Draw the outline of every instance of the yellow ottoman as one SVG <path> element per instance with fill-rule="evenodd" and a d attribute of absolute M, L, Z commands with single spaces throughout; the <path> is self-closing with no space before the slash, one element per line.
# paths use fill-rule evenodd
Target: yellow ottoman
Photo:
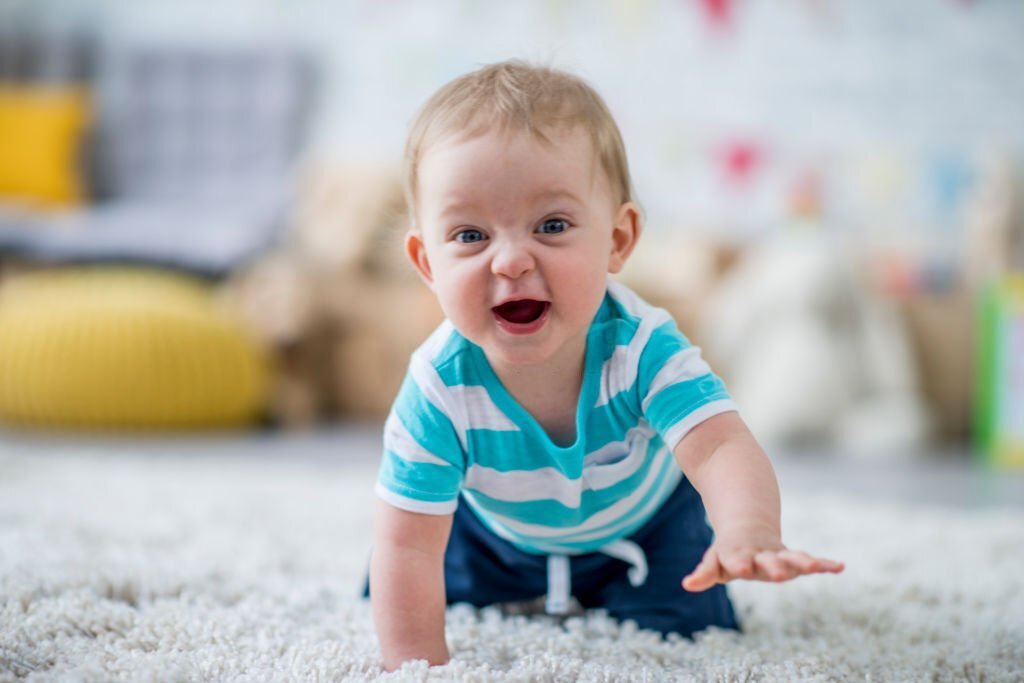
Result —
<path fill-rule="evenodd" d="M 37 272 L 10 279 L 0 287 L 0 421 L 14 424 L 81 427 L 163 428 L 232 426 L 250 422 L 260 415 L 266 404 L 269 374 L 266 355 L 243 325 L 219 306 L 210 287 L 199 280 L 155 270 L 101 267 Z"/>

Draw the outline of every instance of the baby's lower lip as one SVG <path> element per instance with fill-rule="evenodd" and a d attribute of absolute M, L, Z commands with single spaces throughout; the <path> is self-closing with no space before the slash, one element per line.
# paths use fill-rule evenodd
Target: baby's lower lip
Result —
<path fill-rule="evenodd" d="M 517 335 L 527 335 L 535 333 L 543 327 L 548 318 L 551 304 L 545 301 L 543 311 L 534 321 L 526 323 L 515 323 L 501 316 L 497 312 L 492 311 L 493 316 L 500 328 L 509 333 Z"/>

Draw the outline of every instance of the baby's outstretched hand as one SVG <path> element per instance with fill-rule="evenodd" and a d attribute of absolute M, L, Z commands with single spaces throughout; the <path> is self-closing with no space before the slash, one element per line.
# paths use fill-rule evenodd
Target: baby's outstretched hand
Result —
<path fill-rule="evenodd" d="M 827 559 L 814 557 L 805 552 L 786 548 L 780 541 L 772 539 L 718 539 L 709 547 L 700 563 L 682 582 L 683 588 L 691 592 L 705 591 L 717 584 L 739 579 L 779 582 L 787 581 L 802 575 L 817 573 L 838 573 L 843 571 L 844 563 Z"/>

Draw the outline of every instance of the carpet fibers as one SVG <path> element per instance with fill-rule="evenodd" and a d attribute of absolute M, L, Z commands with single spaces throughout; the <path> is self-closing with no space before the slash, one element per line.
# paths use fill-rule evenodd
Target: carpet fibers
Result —
<path fill-rule="evenodd" d="M 844 575 L 805 578 L 785 585 L 736 583 L 731 590 L 746 633 L 710 630 L 693 641 L 661 638 L 593 612 L 558 624 L 544 617 L 503 616 L 495 609 L 477 611 L 461 606 L 448 610 L 448 637 L 454 660 L 447 666 L 429 669 L 420 661 L 383 676 L 368 604 L 357 598 L 370 550 L 373 464 L 331 465 L 263 459 L 109 455 L 77 452 L 0 454 L 0 680 L 260 681 L 277 680 L 637 681 L 686 680 L 741 681 L 1024 681 L 1024 527 L 1020 510 L 969 511 L 862 501 L 822 494 L 784 494 L 784 523 L 789 544 L 848 562 Z"/>

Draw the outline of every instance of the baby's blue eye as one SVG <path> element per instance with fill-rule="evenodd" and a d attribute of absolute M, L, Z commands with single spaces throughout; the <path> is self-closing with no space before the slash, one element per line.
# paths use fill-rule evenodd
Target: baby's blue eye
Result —
<path fill-rule="evenodd" d="M 473 229 L 466 229 L 459 232 L 455 235 L 455 241 L 462 243 L 473 243 L 481 241 L 485 238 L 479 230 Z"/>
<path fill-rule="evenodd" d="M 561 233 L 568 229 L 568 225 L 567 221 L 560 219 L 548 219 L 539 227 L 538 231 L 544 234 L 556 234 Z"/>

